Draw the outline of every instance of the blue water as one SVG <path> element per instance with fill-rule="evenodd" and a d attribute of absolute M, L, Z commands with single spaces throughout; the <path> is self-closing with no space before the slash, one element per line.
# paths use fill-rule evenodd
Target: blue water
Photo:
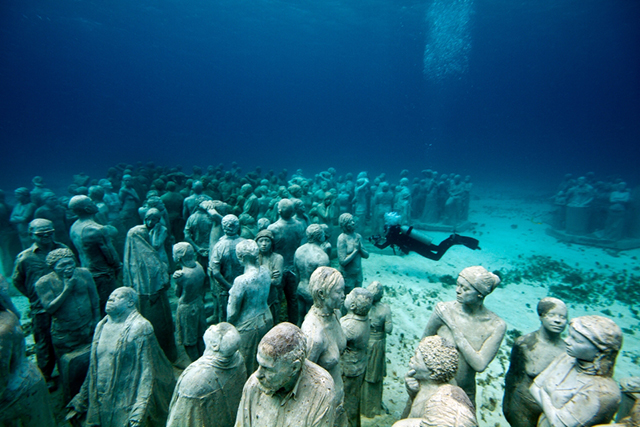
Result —
<path fill-rule="evenodd" d="M 617 173 L 633 185 L 640 183 L 640 2 L 633 0 L 350 0 L 346 1 L 246 0 L 3 0 L 0 13 L 0 188 L 11 190 L 40 173 L 47 181 L 67 179 L 80 170 L 101 178 L 108 167 L 120 162 L 153 161 L 161 165 L 204 166 L 237 160 L 246 171 L 260 164 L 264 169 L 303 168 L 309 175 L 332 166 L 340 173 L 363 170 L 395 173 L 405 168 L 416 174 L 426 167 L 472 175 L 478 179 L 550 181 L 553 188 L 565 171 L 579 175 L 592 170 L 600 177 Z"/>

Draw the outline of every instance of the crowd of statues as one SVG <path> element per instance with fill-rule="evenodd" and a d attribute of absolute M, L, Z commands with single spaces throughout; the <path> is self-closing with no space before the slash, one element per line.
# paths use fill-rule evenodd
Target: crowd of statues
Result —
<path fill-rule="evenodd" d="M 148 166 L 111 169 L 108 178 L 94 182 L 84 175 L 77 175 L 66 209 L 58 204 L 64 222 L 48 218 L 31 218 L 20 235 L 26 248 L 16 256 L 12 284 L 28 298 L 37 367 L 27 358 L 20 318 L 3 282 L 0 288 L 0 425 L 55 426 L 48 393 L 62 381 L 67 420 L 73 425 L 108 426 L 360 426 L 362 418 L 384 414 L 383 383 L 386 372 L 386 338 L 393 330 L 391 308 L 382 302 L 384 287 L 376 280 L 364 288 L 362 264 L 370 256 L 360 232 L 376 223 L 367 204 L 358 205 L 358 191 L 371 187 L 364 172 L 353 183 L 350 177 L 336 178 L 333 169 L 306 180 L 299 171 L 288 181 L 285 173 L 263 175 L 258 169 L 241 177 L 237 165 L 225 173 L 220 166 L 188 177 L 179 171 Z M 545 298 L 537 305 L 542 328 L 515 341 L 505 386 L 504 413 L 511 426 L 585 426 L 609 423 L 620 405 L 621 391 L 611 377 L 623 334 L 613 321 L 596 315 L 571 319 L 566 345 L 561 336 L 568 322 L 567 308 L 559 299 Z M 478 265 L 462 269 L 457 277 L 456 300 L 436 304 L 404 378 L 409 400 L 397 426 L 476 426 L 476 374 L 485 370 L 497 354 L 506 332 L 506 323 L 483 304 L 500 282 L 499 276 Z M 51 198 L 41 179 L 34 179 L 35 190 L 26 193 L 18 212 Z M 338 198 L 351 181 L 354 196 L 341 212 Z M 412 195 L 404 171 L 399 185 Z M 63 227 L 69 238 L 58 240 L 58 227 Z M 187 368 L 176 378 L 173 367 Z M 177 306 L 172 306 L 170 294 L 177 296 Z M 461 187 L 469 181 L 453 178 Z M 425 170 L 424 181 L 435 174 Z M 378 188 L 387 183 L 379 177 Z"/>
<path fill-rule="evenodd" d="M 633 229 L 638 227 L 634 223 L 638 214 L 631 191 L 621 178 L 597 181 L 594 173 L 590 173 L 576 178 L 571 174 L 566 174 L 553 197 L 554 211 L 551 223 L 554 229 L 573 235 L 588 235 L 599 239 L 617 241 L 631 237 L 637 234 Z"/>

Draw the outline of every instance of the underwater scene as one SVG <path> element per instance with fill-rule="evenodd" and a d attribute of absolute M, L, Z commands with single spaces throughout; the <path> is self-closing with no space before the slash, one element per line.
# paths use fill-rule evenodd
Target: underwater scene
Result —
<path fill-rule="evenodd" d="M 331 266 L 345 273 L 338 236 L 357 234 L 363 254 L 357 287 L 379 282 L 394 325 L 387 334 L 382 400 L 377 411 L 362 411 L 361 426 L 390 426 L 407 416 L 407 376 L 412 358 L 442 302 L 461 302 L 460 289 L 466 267 L 479 266 L 499 279 L 488 292 L 481 291 L 484 309 L 503 323 L 504 335 L 475 379 L 475 414 L 478 426 L 515 426 L 503 405 L 512 349 L 526 335 L 545 327 L 539 301 L 550 296 L 566 303 L 567 319 L 596 315 L 615 321 L 623 335 L 612 377 L 623 389 L 623 401 L 640 393 L 640 356 L 640 4 L 633 0 L 323 0 L 113 0 L 5 0 L 0 7 L 0 269 L 3 288 L 20 313 L 28 358 L 45 372 L 57 426 L 79 425 L 65 407 L 73 395 L 61 384 L 60 368 L 39 360 L 37 336 L 35 291 L 21 282 L 16 256 L 41 241 L 30 221 L 40 218 L 52 221 L 55 241 L 71 248 L 79 266 L 89 266 L 71 231 L 78 220 L 78 201 L 96 207 L 90 219 L 104 228 L 118 264 L 127 263 L 128 231 L 146 225 L 149 211 L 159 209 L 166 235 L 157 247 L 169 277 L 181 266 L 172 256 L 173 243 L 189 241 L 213 288 L 204 298 L 208 324 L 224 321 L 209 258 L 222 233 L 220 217 L 237 215 L 239 236 L 251 239 L 278 221 L 280 200 L 297 200 L 296 219 L 304 227 L 318 223 L 324 232 L 321 244 Z M 207 211 L 218 234 L 195 230 L 191 216 Z M 174 323 L 181 294 L 174 275 L 167 292 Z M 176 380 L 193 358 L 178 345 L 178 358 L 172 361 Z M 296 318 L 282 293 L 278 312 L 280 321 Z M 123 272 L 115 268 L 110 290 L 127 282 Z M 557 336 L 566 340 L 571 329 L 568 325 Z M 0 410 L 6 396 L 0 387 Z M 42 276 L 55 270 L 43 267 Z M 476 336 L 488 333 L 483 325 Z"/>

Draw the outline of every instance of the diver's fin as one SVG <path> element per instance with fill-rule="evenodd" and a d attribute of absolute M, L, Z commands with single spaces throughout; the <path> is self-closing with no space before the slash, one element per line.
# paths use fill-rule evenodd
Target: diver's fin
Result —
<path fill-rule="evenodd" d="M 454 234 L 453 236 L 455 244 L 461 244 L 472 250 L 476 250 L 480 249 L 479 245 L 479 241 L 477 239 L 465 236 L 457 235 L 459 234 Z"/>

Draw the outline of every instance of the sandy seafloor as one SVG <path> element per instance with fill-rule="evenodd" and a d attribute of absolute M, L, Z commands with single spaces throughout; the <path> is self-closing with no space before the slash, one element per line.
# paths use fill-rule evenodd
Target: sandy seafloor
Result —
<path fill-rule="evenodd" d="M 409 360 L 436 302 L 455 300 L 455 286 L 442 284 L 439 279 L 444 275 L 454 280 L 460 270 L 470 265 L 481 265 L 491 271 L 499 270 L 505 273 L 505 280 L 485 301 L 485 305 L 507 322 L 507 334 L 498 355 L 485 371 L 477 376 L 478 421 L 480 426 L 508 426 L 501 409 L 504 376 L 508 368 L 512 337 L 516 330 L 523 334 L 536 330 L 540 325 L 535 306 L 541 298 L 550 295 L 549 286 L 567 286 L 565 277 L 597 275 L 596 279 L 580 284 L 574 302 L 566 299 L 570 317 L 592 314 L 607 315 L 625 330 L 623 349 L 618 357 L 614 379 L 640 375 L 640 316 L 632 311 L 637 299 L 624 303 L 613 298 L 612 281 L 604 279 L 614 274 L 634 275 L 636 299 L 640 289 L 638 280 L 640 249 L 615 253 L 597 248 L 562 243 L 545 233 L 544 215 L 552 209 L 544 192 L 513 187 L 499 192 L 495 188 L 475 189 L 469 217 L 474 227 L 463 233 L 480 239 L 481 250 L 473 251 L 461 246 L 452 247 L 438 263 L 414 254 L 394 255 L 390 247 L 381 251 L 368 244 L 371 256 L 363 262 L 365 285 L 376 279 L 386 286 L 387 291 L 383 299 L 392 308 L 394 329 L 387 342 L 388 375 L 385 380 L 383 401 L 390 414 L 370 419 L 362 417 L 362 426 L 390 426 L 399 418 L 407 399 L 404 382 Z M 436 243 L 448 237 L 449 233 L 429 232 Z M 13 297 L 24 314 L 27 304 L 25 297 Z M 593 301 L 588 301 L 579 291 L 586 292 Z"/>

